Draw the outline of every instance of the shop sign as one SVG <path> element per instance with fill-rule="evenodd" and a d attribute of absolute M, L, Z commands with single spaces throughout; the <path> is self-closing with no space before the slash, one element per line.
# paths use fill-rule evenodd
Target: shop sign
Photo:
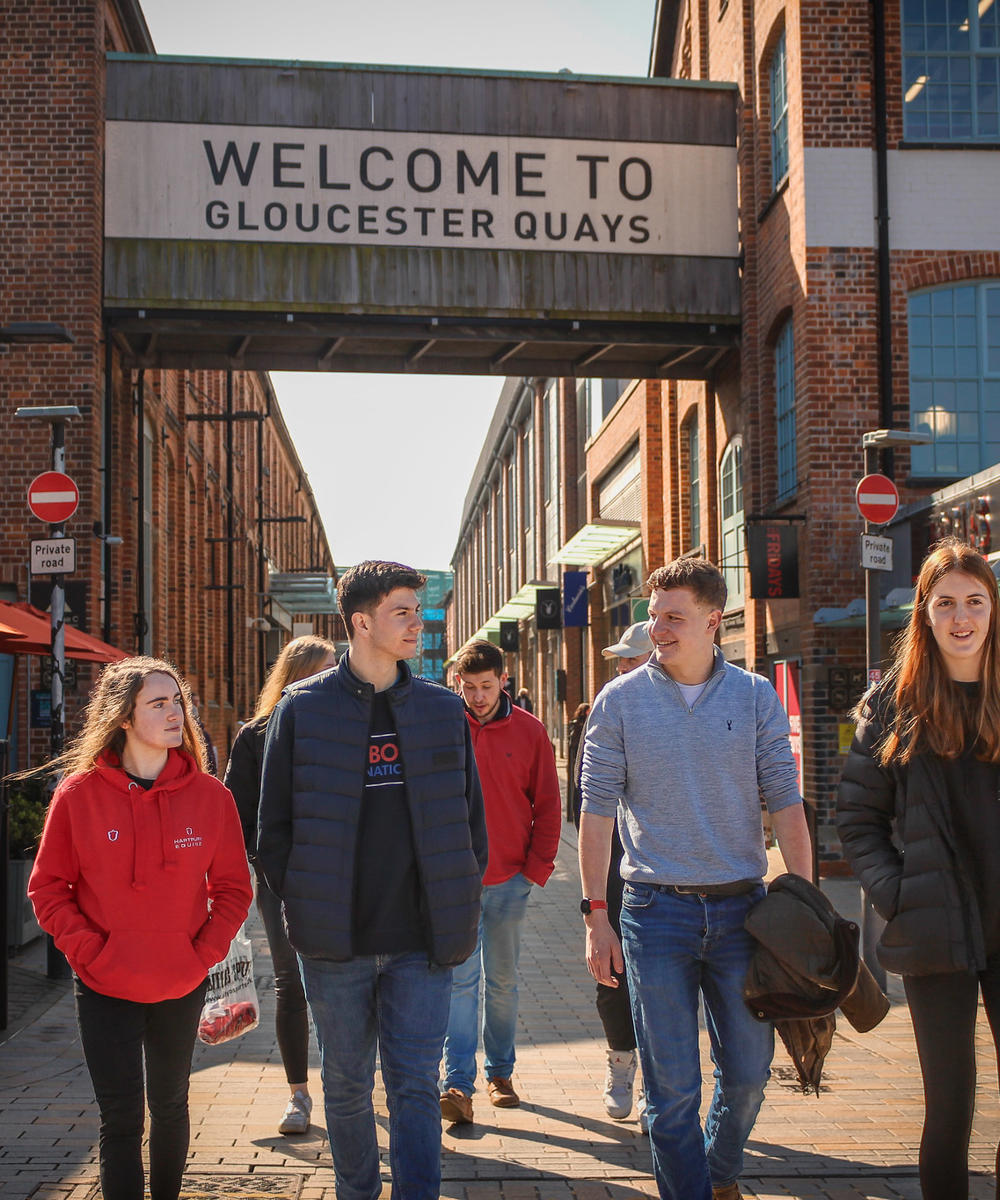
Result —
<path fill-rule="evenodd" d="M 790 599 L 799 597 L 798 541 L 796 528 L 792 525 L 773 523 L 756 523 L 748 525 L 747 533 L 749 565 L 751 584 L 750 595 L 752 599 Z"/>
<path fill-rule="evenodd" d="M 535 615 L 536 619 L 536 629 L 541 630 L 557 630 L 562 628 L 562 600 L 559 587 L 553 588 L 539 588 L 536 593 Z"/>
<path fill-rule="evenodd" d="M 499 643 L 500 649 L 506 652 L 519 653 L 519 624 L 517 620 L 509 621 L 504 620 L 499 622 Z"/>
<path fill-rule="evenodd" d="M 800 687 L 800 666 L 798 661 L 784 660 L 775 663 L 775 688 L 789 721 L 791 750 L 797 766 L 799 792 L 801 796 L 804 787 Z"/>
<path fill-rule="evenodd" d="M 563 626 L 569 628 L 586 627 L 588 623 L 587 571 L 568 570 L 563 573 Z"/>

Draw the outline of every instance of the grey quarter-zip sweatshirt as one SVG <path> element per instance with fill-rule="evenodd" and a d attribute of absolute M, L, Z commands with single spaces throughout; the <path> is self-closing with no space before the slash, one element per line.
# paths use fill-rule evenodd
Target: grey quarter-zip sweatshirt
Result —
<path fill-rule="evenodd" d="M 789 737 L 789 723 L 773 686 L 763 677 L 729 664 L 716 647 L 712 674 L 701 696 L 689 707 L 676 683 L 653 661 L 607 684 L 595 701 L 586 728 L 582 770 L 582 811 L 617 819 L 624 852 L 621 873 L 626 881 L 676 885 L 717 884 L 763 877 L 767 865 L 761 818 L 761 798 L 771 813 L 802 802 Z"/>

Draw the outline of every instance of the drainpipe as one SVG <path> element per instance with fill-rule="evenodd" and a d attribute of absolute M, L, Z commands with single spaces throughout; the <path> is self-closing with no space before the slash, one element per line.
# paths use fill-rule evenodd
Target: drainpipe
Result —
<path fill-rule="evenodd" d="M 876 161 L 877 286 L 878 299 L 879 359 L 878 363 L 879 385 L 879 426 L 888 429 L 893 427 L 892 328 L 889 230 L 887 96 L 885 18 L 885 0 L 873 0 L 874 34 L 874 122 Z M 894 465 L 892 449 L 883 451 L 883 470 L 892 479 Z"/>

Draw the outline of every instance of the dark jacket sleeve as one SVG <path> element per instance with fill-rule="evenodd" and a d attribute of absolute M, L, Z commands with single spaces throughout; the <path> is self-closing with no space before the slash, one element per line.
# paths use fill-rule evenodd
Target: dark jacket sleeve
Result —
<path fill-rule="evenodd" d="M 268 722 L 263 755 L 257 840 L 256 863 L 271 890 L 280 897 L 293 840 L 292 772 L 294 733 L 294 711 L 291 705 L 291 698 L 286 696 L 275 707 Z"/>
<path fill-rule="evenodd" d="M 902 870 L 902 856 L 893 841 L 893 820 L 896 814 L 898 778 L 896 771 L 879 763 L 875 751 L 887 727 L 885 710 L 871 700 L 865 707 L 850 749 L 839 788 L 837 812 L 837 827 L 845 856 L 877 912 L 886 920 L 891 920 L 897 911 Z"/>
<path fill-rule="evenodd" d="M 479 865 L 480 876 L 485 875 L 488 859 L 488 845 L 483 795 L 468 723 L 463 717 L 465 744 L 466 782 L 466 796 L 468 808 L 472 848 Z"/>
<path fill-rule="evenodd" d="M 256 853 L 258 817 L 260 795 L 262 731 L 255 722 L 249 722 L 241 728 L 233 744 L 224 779 L 225 786 L 232 792 L 240 818 L 244 841 L 249 859 L 254 860 Z"/>

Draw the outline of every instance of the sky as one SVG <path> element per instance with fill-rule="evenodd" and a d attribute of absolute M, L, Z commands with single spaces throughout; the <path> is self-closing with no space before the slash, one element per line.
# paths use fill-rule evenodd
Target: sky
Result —
<path fill-rule="evenodd" d="M 580 74 L 645 76 L 656 0 L 371 0 L 364 4 L 339 0 L 160 0 L 140 0 L 157 53 L 172 54 L 553 72 L 565 68 Z M 314 491 L 338 569 L 364 558 L 395 559 L 423 569 L 447 569 L 456 544 L 463 502 L 503 382 L 500 378 L 298 373 L 273 372 L 272 376 L 281 408 Z"/>

